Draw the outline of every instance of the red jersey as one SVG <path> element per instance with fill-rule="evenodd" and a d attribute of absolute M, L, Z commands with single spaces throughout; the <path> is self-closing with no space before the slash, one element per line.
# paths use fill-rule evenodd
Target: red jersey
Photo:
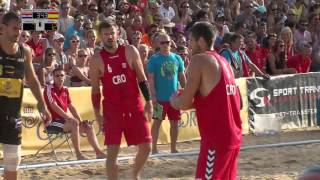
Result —
<path fill-rule="evenodd" d="M 69 95 L 68 88 L 64 87 L 63 87 L 60 89 L 57 87 L 53 85 L 49 85 L 45 87 L 44 92 L 44 98 L 51 115 L 53 121 L 58 120 L 65 119 L 62 117 L 51 108 L 50 103 L 54 102 L 65 112 L 67 112 L 69 104 L 71 103 L 71 100 Z"/>
<path fill-rule="evenodd" d="M 304 57 L 300 54 L 293 56 L 289 59 L 288 59 L 287 63 L 287 67 L 290 68 L 295 68 L 297 71 L 297 73 L 305 73 L 309 72 L 309 71 L 311 64 L 311 58 L 309 57 Z"/>
<path fill-rule="evenodd" d="M 139 110 L 143 110 L 143 106 L 142 101 L 138 87 L 137 79 L 135 71 L 131 68 L 127 62 L 125 52 L 125 46 L 119 46 L 117 50 L 113 55 L 103 49 L 100 53 L 101 57 L 104 63 L 104 71 L 103 76 L 101 79 L 103 87 L 103 94 L 104 98 L 103 103 L 104 107 L 107 111 L 118 110 L 124 110 L 121 112 L 126 112 L 134 110 L 130 108 L 138 108 Z"/>
<path fill-rule="evenodd" d="M 248 49 L 245 51 L 247 55 L 254 64 L 261 70 L 265 71 L 266 65 L 266 55 L 259 46 L 257 46 L 255 51 L 253 51 L 250 49 Z"/>
<path fill-rule="evenodd" d="M 231 67 L 227 61 L 217 53 L 213 51 L 208 51 L 207 54 L 211 55 L 218 61 L 220 65 L 221 75 L 219 83 L 212 90 L 206 97 L 204 97 L 197 93 L 194 99 L 194 103 L 197 117 L 198 125 L 202 143 L 209 144 L 215 149 L 230 149 L 239 148 L 241 142 L 242 136 L 240 112 L 240 97 L 239 92 L 237 89 Z"/>

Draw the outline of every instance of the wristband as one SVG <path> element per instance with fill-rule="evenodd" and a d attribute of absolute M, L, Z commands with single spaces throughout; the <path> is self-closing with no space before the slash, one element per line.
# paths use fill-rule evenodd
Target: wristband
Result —
<path fill-rule="evenodd" d="M 100 108 L 101 95 L 100 92 L 98 93 L 92 93 L 91 97 L 92 103 L 94 108 L 99 110 Z"/>
<path fill-rule="evenodd" d="M 151 98 L 148 86 L 148 82 L 147 81 L 143 81 L 139 83 L 139 87 L 145 99 L 145 101 L 150 101 L 151 99 Z"/>

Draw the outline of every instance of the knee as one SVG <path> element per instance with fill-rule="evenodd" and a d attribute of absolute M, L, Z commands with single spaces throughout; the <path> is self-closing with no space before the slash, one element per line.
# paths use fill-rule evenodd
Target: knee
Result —
<path fill-rule="evenodd" d="M 75 120 L 73 121 L 72 122 L 72 126 L 75 128 L 79 128 L 79 122 Z"/>
<path fill-rule="evenodd" d="M 4 155 L 3 159 L 4 169 L 7 171 L 17 171 L 21 160 L 21 145 L 12 145 L 4 144 L 3 147 L 3 151 Z"/>
<path fill-rule="evenodd" d="M 151 145 L 148 143 L 144 144 L 141 144 L 139 147 L 139 151 L 145 154 L 149 154 L 151 151 Z"/>

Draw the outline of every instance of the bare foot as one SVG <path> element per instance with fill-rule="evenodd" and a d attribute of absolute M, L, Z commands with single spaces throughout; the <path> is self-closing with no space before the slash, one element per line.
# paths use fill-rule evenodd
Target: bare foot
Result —
<path fill-rule="evenodd" d="M 78 154 L 77 156 L 77 160 L 89 160 L 90 158 L 82 154 Z"/>
<path fill-rule="evenodd" d="M 96 159 L 105 159 L 107 156 L 105 153 L 101 152 L 97 153 L 96 154 Z"/>
<path fill-rule="evenodd" d="M 171 150 L 171 153 L 179 153 L 179 151 L 175 149 L 176 150 Z"/>

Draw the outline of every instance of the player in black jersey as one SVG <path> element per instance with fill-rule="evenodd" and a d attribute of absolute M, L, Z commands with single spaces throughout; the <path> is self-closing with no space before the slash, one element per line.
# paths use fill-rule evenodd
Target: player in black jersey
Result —
<path fill-rule="evenodd" d="M 9 12 L 4 15 L 2 21 L 2 34 L 0 37 L 0 143 L 2 143 L 3 150 L 4 180 L 10 180 L 17 179 L 17 171 L 21 159 L 20 155 L 21 143 L 21 122 L 20 111 L 22 100 L 24 79 L 26 79 L 29 86 L 38 103 L 38 109 L 43 119 L 48 123 L 51 121 L 51 117 L 44 102 L 41 91 L 41 87 L 33 69 L 31 50 L 23 45 L 19 45 L 18 41 L 21 31 L 21 23 L 20 18 L 15 12 Z"/>

